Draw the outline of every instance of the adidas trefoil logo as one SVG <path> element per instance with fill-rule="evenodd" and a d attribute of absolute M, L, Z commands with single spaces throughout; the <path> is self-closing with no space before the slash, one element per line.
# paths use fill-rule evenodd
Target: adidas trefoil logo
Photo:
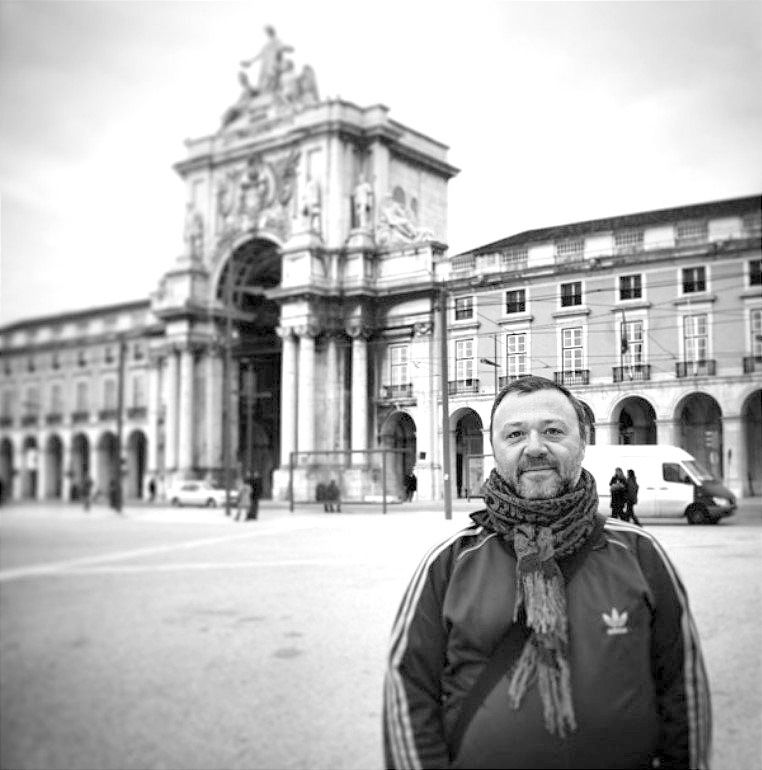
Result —
<path fill-rule="evenodd" d="M 611 613 L 612 614 L 602 613 L 602 617 L 607 627 L 607 635 L 615 635 L 626 634 L 629 630 L 627 627 L 628 613 L 625 611 L 620 614 L 616 608 L 612 608 Z"/>

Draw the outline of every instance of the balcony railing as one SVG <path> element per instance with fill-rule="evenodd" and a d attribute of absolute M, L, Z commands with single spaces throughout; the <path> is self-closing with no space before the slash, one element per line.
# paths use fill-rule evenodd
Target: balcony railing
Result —
<path fill-rule="evenodd" d="M 696 361 L 688 361 L 676 362 L 676 376 L 680 378 L 700 376 L 713 376 L 716 372 L 716 364 L 715 360 L 700 360 Z"/>
<path fill-rule="evenodd" d="M 117 408 L 105 408 L 98 411 L 98 416 L 100 420 L 107 420 L 116 419 L 117 415 Z"/>
<path fill-rule="evenodd" d="M 585 385 L 589 384 L 589 370 L 566 370 L 562 371 L 556 371 L 554 374 L 556 383 L 566 385 Z"/>
<path fill-rule="evenodd" d="M 479 392 L 479 379 L 465 379 L 461 380 L 449 381 L 448 386 L 448 391 L 449 395 L 468 394 L 474 394 Z"/>
<path fill-rule="evenodd" d="M 143 406 L 134 406 L 132 407 L 128 407 L 127 411 L 127 415 L 128 419 L 145 419 L 147 415 L 147 407 Z"/>
<path fill-rule="evenodd" d="M 516 375 L 512 375 L 500 376 L 498 379 L 498 387 L 501 389 L 507 385 L 519 379 L 531 376 L 531 374 L 527 373 L 526 374 Z"/>
<path fill-rule="evenodd" d="M 62 413 L 58 412 L 51 412 L 46 415 L 46 425 L 60 425 L 63 421 L 63 417 Z"/>
<path fill-rule="evenodd" d="M 762 371 L 762 355 L 757 355 L 755 356 L 748 356 L 743 358 L 743 369 L 744 373 L 752 373 L 758 371 Z"/>
<path fill-rule="evenodd" d="M 394 400 L 409 399 L 413 398 L 413 383 L 403 383 L 405 384 L 382 385 L 381 390 L 381 398 L 384 400 Z"/>
<path fill-rule="evenodd" d="M 13 423 L 13 417 L 9 416 L 2 416 L 0 419 L 0 427 L 5 427 L 3 428 L 11 427 Z"/>
<path fill-rule="evenodd" d="M 76 424 L 89 422 L 90 416 L 90 412 L 87 410 L 76 410 L 78 411 L 73 411 L 71 415 L 72 423 Z"/>
<path fill-rule="evenodd" d="M 646 364 L 632 364 L 634 365 L 612 367 L 613 379 L 615 383 L 627 381 L 639 381 L 650 380 L 651 376 L 651 366 Z"/>
<path fill-rule="evenodd" d="M 27 415 L 22 415 L 21 420 L 21 425 L 26 427 L 38 424 L 39 419 L 38 415 L 30 414 L 25 414 Z"/>

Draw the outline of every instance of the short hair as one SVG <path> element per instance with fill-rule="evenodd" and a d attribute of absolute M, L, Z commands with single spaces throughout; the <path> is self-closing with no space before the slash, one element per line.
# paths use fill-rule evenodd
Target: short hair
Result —
<path fill-rule="evenodd" d="M 566 387 L 546 378 L 533 375 L 520 377 L 510 382 L 499 391 L 492 406 L 490 418 L 490 442 L 492 440 L 494 421 L 494 415 L 498 406 L 506 396 L 514 393 L 527 394 L 543 390 L 555 390 L 563 394 L 571 404 L 578 419 L 580 436 L 584 445 L 587 441 L 586 428 L 589 424 L 589 418 L 584 406 Z"/>

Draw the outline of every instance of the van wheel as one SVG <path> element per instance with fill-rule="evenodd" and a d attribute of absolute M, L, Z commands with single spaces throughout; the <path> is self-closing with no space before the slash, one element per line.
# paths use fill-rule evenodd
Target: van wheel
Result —
<path fill-rule="evenodd" d="M 692 504 L 686 509 L 686 514 L 689 524 L 699 524 L 710 523 L 710 518 L 707 509 L 702 504 Z"/>

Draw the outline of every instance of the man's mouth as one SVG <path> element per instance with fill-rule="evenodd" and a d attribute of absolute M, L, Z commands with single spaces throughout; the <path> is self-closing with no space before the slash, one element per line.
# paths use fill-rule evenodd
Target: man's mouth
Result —
<path fill-rule="evenodd" d="M 536 472 L 541 472 L 554 471 L 555 468 L 548 466 L 539 466 L 535 467 L 525 468 L 521 470 L 521 474 Z"/>

